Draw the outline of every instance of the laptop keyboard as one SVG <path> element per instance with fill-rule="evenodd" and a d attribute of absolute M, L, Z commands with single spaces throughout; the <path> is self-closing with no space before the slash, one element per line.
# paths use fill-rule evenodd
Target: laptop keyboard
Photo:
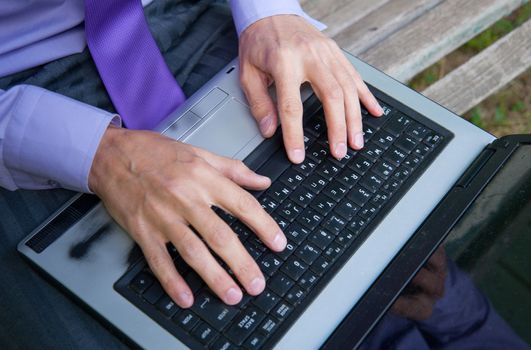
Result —
<path fill-rule="evenodd" d="M 189 309 L 180 309 L 165 293 L 145 263 L 125 275 L 117 284 L 117 290 L 191 348 L 228 349 L 238 348 L 257 349 L 272 345 L 289 327 L 349 257 L 353 255 L 377 223 L 382 220 L 399 198 L 433 159 L 430 155 L 443 144 L 441 134 L 382 102 L 386 114 L 380 118 L 371 117 L 362 107 L 363 127 L 366 144 L 361 151 L 348 150 L 347 156 L 340 161 L 330 157 L 325 122 L 319 109 L 304 126 L 306 157 L 303 163 L 296 165 L 288 163 L 283 150 L 278 150 L 257 172 L 271 177 L 273 181 L 271 188 L 256 195 L 263 208 L 275 219 L 288 238 L 287 248 L 281 253 L 273 253 L 240 221 L 216 208 L 217 212 L 233 229 L 249 253 L 257 262 L 267 279 L 265 292 L 256 297 L 245 295 L 241 303 L 234 306 L 226 306 L 212 293 L 196 273 L 192 271 L 171 246 L 169 250 L 177 267 L 194 292 L 195 304 Z"/>

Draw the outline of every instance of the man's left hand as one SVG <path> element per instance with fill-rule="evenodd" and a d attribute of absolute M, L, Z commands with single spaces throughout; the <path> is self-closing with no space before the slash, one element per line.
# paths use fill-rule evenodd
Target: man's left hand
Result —
<path fill-rule="evenodd" d="M 302 117 L 303 110 L 300 92 L 300 85 L 308 81 L 323 104 L 331 153 L 335 157 L 339 159 L 346 155 L 348 145 L 356 150 L 362 148 L 364 144 L 360 108 L 360 100 L 372 115 L 379 116 L 384 112 L 357 72 L 334 41 L 323 34 L 302 17 L 291 15 L 278 15 L 262 19 L 254 23 L 243 32 L 240 38 L 240 78 L 242 87 L 250 104 L 252 112 L 258 123 L 264 137 L 271 137 L 277 128 L 279 117 L 282 125 L 284 142 L 289 159 L 296 164 L 304 161 L 304 147 Z M 278 110 L 268 92 L 268 87 L 273 81 L 276 86 Z"/>

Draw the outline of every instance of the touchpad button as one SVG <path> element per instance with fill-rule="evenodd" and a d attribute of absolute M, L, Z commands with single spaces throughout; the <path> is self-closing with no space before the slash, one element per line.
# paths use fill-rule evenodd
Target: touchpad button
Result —
<path fill-rule="evenodd" d="M 259 130 L 249 108 L 236 100 L 231 99 L 195 130 L 186 137 L 183 141 L 187 143 L 210 151 L 216 154 L 233 158 L 236 154 L 250 141 L 259 133 Z"/>

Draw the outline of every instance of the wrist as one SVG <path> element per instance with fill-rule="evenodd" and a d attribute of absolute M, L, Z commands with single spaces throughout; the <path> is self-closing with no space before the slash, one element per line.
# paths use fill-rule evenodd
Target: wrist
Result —
<path fill-rule="evenodd" d="M 121 136 L 125 130 L 114 125 L 110 124 L 104 134 L 96 151 L 89 174 L 88 181 L 89 189 L 93 192 L 98 195 L 99 193 L 106 174 L 108 174 L 107 170 L 112 162 L 113 155 L 115 152 L 113 151 L 121 138 Z"/>

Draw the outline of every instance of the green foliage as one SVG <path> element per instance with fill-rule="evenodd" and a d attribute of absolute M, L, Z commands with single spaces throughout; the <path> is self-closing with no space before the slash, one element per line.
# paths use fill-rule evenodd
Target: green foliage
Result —
<path fill-rule="evenodd" d="M 470 120 L 470 122 L 477 126 L 481 128 L 483 128 L 484 124 L 480 110 L 476 106 L 471 113 Z"/>
<path fill-rule="evenodd" d="M 496 124 L 501 125 L 505 124 L 505 123 L 507 120 L 507 109 L 504 103 L 501 105 L 496 107 L 495 109 L 494 120 Z"/>
<path fill-rule="evenodd" d="M 511 111 L 518 112 L 524 112 L 526 110 L 526 106 L 524 102 L 522 101 L 517 101 L 516 104 L 515 102 L 511 108 Z"/>

